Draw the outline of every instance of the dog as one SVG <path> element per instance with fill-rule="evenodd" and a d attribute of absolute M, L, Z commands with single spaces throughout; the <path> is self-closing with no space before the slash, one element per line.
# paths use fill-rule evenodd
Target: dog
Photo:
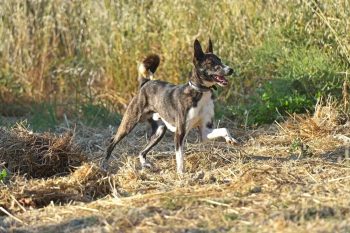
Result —
<path fill-rule="evenodd" d="M 147 57 L 138 67 L 139 75 L 139 90 L 137 94 L 131 101 L 126 110 L 116 134 L 111 140 L 108 146 L 106 156 L 102 164 L 102 169 L 107 169 L 109 159 L 113 150 L 119 141 L 123 139 L 135 127 L 138 122 L 148 121 L 151 125 L 152 131 L 150 139 L 144 149 L 139 153 L 139 157 L 142 168 L 151 168 L 151 164 L 147 161 L 146 154 L 162 139 L 167 129 L 175 133 L 174 137 L 177 169 L 178 174 L 184 173 L 184 141 L 187 134 L 191 129 L 196 128 L 200 129 L 201 141 L 204 141 L 221 137 L 225 139 L 228 144 L 239 143 L 230 134 L 226 128 L 218 128 L 214 129 L 213 125 L 214 115 L 214 96 L 213 89 L 218 85 L 224 87 L 228 85 L 228 81 L 225 77 L 233 74 L 233 69 L 226 65 L 224 65 L 219 57 L 213 53 L 213 46 L 210 38 L 206 51 L 203 52 L 200 42 L 196 39 L 194 43 L 193 69 L 188 83 L 180 85 L 176 85 L 160 80 L 154 80 L 154 74 L 160 62 L 159 56 L 154 54 Z"/>

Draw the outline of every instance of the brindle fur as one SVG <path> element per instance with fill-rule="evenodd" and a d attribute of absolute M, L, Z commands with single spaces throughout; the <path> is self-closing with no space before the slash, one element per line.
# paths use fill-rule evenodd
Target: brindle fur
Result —
<path fill-rule="evenodd" d="M 139 74 L 140 89 L 138 93 L 131 101 L 124 115 L 116 134 L 112 139 L 107 149 L 106 157 L 103 163 L 103 168 L 107 168 L 109 159 L 113 150 L 118 142 L 131 132 L 138 122 L 148 121 L 152 128 L 151 138 L 145 147 L 140 153 L 140 161 L 144 167 L 151 166 L 146 161 L 146 155 L 161 139 L 164 135 L 167 129 L 167 124 L 176 127 L 174 140 L 176 152 L 182 150 L 185 136 L 189 130 L 186 120 L 190 109 L 196 108 L 203 95 L 203 90 L 210 92 L 212 99 L 214 95 L 211 88 L 216 84 L 213 75 L 228 75 L 232 74 L 233 70 L 222 64 L 220 59 L 212 53 L 212 43 L 210 39 L 206 53 L 204 53 L 198 40 L 194 41 L 194 57 L 193 61 L 194 65 L 190 79 L 192 86 L 188 84 L 176 85 L 160 80 L 152 80 L 146 75 Z M 144 68 L 153 75 L 157 68 L 159 63 L 159 57 L 156 55 L 151 55 L 143 61 Z M 198 122 L 191 128 L 198 128 L 204 133 L 203 127 L 210 129 L 214 126 L 211 118 L 209 122 Z M 183 173 L 183 164 L 178 165 L 178 172 Z M 228 142 L 236 142 L 232 137 Z M 161 119 L 154 119 L 154 116 L 159 116 Z M 226 138 L 230 137 L 229 134 Z M 193 88 L 198 87 L 199 89 Z"/>

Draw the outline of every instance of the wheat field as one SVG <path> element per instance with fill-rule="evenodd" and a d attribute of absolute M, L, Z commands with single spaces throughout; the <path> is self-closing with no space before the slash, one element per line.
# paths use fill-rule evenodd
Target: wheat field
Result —
<path fill-rule="evenodd" d="M 158 53 L 161 57 L 161 65 L 157 73 L 157 78 L 176 83 L 182 83 L 187 81 L 188 74 L 191 70 L 193 53 L 192 47 L 194 39 L 198 38 L 205 46 L 210 36 L 214 42 L 214 51 L 236 70 L 237 76 L 230 79 L 230 87 L 220 92 L 220 98 L 233 104 L 245 102 L 249 93 L 264 82 L 276 78 L 293 74 L 292 79 L 299 79 L 306 75 L 319 82 L 318 77 L 330 73 L 332 79 L 346 80 L 349 63 L 349 23 L 350 9 L 348 0 L 326 1 L 238 1 L 226 0 L 217 2 L 180 0 L 172 1 L 72 1 L 58 0 L 50 1 L 38 0 L 25 2 L 17 1 L 2 1 L 0 5 L 1 18 L 0 25 L 0 74 L 1 86 L 0 99 L 5 113 L 19 111 L 6 105 L 17 104 L 24 106 L 29 103 L 48 103 L 54 106 L 53 111 L 58 118 L 78 110 L 80 105 L 87 102 L 102 105 L 111 110 L 122 112 L 125 106 L 136 91 L 137 83 L 136 64 L 149 53 Z M 300 61 L 300 56 L 308 56 L 308 50 L 317 52 L 308 60 Z M 285 58 L 275 53 L 283 51 L 287 54 Z M 327 87 L 322 87 L 325 94 L 330 87 Z M 316 70 L 327 68 L 320 73 Z M 276 73 L 277 69 L 282 69 L 280 73 Z"/>

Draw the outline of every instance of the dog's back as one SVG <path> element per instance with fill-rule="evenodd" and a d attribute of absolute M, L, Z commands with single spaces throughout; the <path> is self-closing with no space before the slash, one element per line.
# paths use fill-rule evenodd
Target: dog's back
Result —
<path fill-rule="evenodd" d="M 138 75 L 139 87 L 141 87 L 147 82 L 154 79 L 153 75 L 156 71 L 159 65 L 160 61 L 160 57 L 156 54 L 151 54 L 146 57 L 138 67 Z"/>

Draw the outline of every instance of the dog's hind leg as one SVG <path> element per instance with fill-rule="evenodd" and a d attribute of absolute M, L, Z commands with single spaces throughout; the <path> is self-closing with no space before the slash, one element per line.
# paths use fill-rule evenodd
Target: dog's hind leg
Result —
<path fill-rule="evenodd" d="M 134 98 L 129 105 L 123 117 L 120 125 L 118 128 L 117 132 L 113 138 L 111 140 L 109 145 L 108 146 L 106 156 L 102 164 L 102 169 L 106 170 L 108 167 L 108 161 L 111 155 L 113 150 L 119 141 L 123 139 L 127 134 L 129 134 L 136 125 L 141 118 L 143 112 L 142 111 L 143 108 L 139 107 L 137 102 L 138 102 L 136 98 Z"/>
<path fill-rule="evenodd" d="M 148 120 L 148 121 L 151 127 L 151 131 L 150 138 L 157 132 L 158 126 L 159 126 L 158 121 L 154 120 L 151 118 L 149 119 Z"/>
<path fill-rule="evenodd" d="M 139 153 L 139 157 L 141 165 L 143 168 L 148 167 L 146 168 L 151 168 L 151 164 L 147 162 L 146 157 L 147 153 L 162 139 L 166 131 L 166 126 L 164 125 L 159 125 L 156 121 L 152 122 L 157 124 L 157 128 L 153 128 L 155 126 L 154 124 L 152 125 L 152 132 L 154 132 L 150 140 L 144 149 Z"/>

